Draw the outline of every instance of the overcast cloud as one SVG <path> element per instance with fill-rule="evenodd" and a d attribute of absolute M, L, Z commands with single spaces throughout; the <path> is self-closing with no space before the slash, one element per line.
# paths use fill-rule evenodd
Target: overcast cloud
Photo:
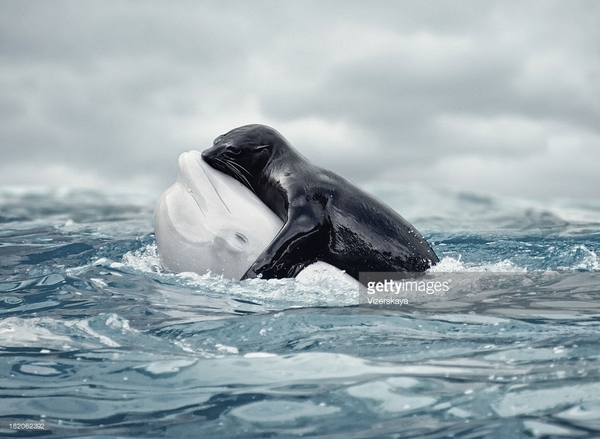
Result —
<path fill-rule="evenodd" d="M 0 9 L 0 185 L 66 185 L 130 187 L 160 192 L 175 180 L 177 156 L 185 150 L 209 148 L 217 135 L 247 123 L 264 123 L 275 127 L 310 160 L 360 183 L 382 180 L 400 185 L 416 183 L 465 191 L 532 197 L 600 198 L 600 1 L 380 1 L 43 1 L 1 0 Z"/>

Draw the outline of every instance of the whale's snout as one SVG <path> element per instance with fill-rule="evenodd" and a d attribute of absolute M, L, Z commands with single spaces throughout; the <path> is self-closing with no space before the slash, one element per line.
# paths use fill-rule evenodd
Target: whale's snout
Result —
<path fill-rule="evenodd" d="M 232 278 L 239 279 L 281 228 L 282 222 L 259 199 L 240 183 L 209 165 L 198 150 L 181 153 L 178 160 L 179 171 L 176 183 L 166 190 L 157 201 L 155 209 L 155 237 L 162 265 L 167 269 L 178 272 L 189 271 L 200 273 L 210 272 Z"/>

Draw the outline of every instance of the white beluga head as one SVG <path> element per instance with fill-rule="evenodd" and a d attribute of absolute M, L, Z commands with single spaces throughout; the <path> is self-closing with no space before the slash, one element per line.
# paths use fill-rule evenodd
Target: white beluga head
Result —
<path fill-rule="evenodd" d="M 161 195 L 156 204 L 154 217 L 156 242 L 161 263 L 168 271 L 181 272 L 211 273 L 233 279 L 240 279 L 261 253 L 278 233 L 284 223 L 249 190 L 236 180 L 213 168 L 202 160 L 200 152 L 191 151 L 182 154 L 179 158 L 179 173 L 176 183 L 170 187 Z"/>

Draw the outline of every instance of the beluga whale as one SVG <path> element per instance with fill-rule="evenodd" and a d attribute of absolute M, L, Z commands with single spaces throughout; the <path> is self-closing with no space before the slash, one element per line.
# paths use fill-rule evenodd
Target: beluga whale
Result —
<path fill-rule="evenodd" d="M 181 154 L 178 161 L 179 171 L 176 182 L 163 193 L 156 203 L 154 214 L 155 237 L 160 261 L 163 267 L 173 272 L 195 272 L 201 274 L 209 272 L 233 279 L 240 279 L 281 228 L 282 221 L 251 192 L 239 182 L 223 173 L 214 169 L 203 160 L 199 151 L 190 151 Z"/>
<path fill-rule="evenodd" d="M 181 154 L 178 160 L 178 174 L 176 182 L 161 194 L 155 205 L 154 216 L 155 237 L 160 261 L 163 268 L 176 273 L 187 272 L 220 275 L 227 279 L 239 280 L 278 233 L 284 223 L 254 193 L 235 179 L 212 167 L 202 159 L 200 151 L 189 151 Z M 321 276 L 344 281 L 358 286 L 352 278 L 333 266 L 318 261 L 304 270 L 303 275 L 308 280 Z"/>

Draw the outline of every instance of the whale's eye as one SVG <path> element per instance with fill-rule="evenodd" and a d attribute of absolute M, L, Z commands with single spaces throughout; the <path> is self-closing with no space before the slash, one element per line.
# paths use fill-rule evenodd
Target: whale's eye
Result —
<path fill-rule="evenodd" d="M 248 242 L 247 237 L 242 234 L 238 232 L 236 234 L 235 232 L 235 237 L 240 245 L 244 246 L 248 244 Z"/>

